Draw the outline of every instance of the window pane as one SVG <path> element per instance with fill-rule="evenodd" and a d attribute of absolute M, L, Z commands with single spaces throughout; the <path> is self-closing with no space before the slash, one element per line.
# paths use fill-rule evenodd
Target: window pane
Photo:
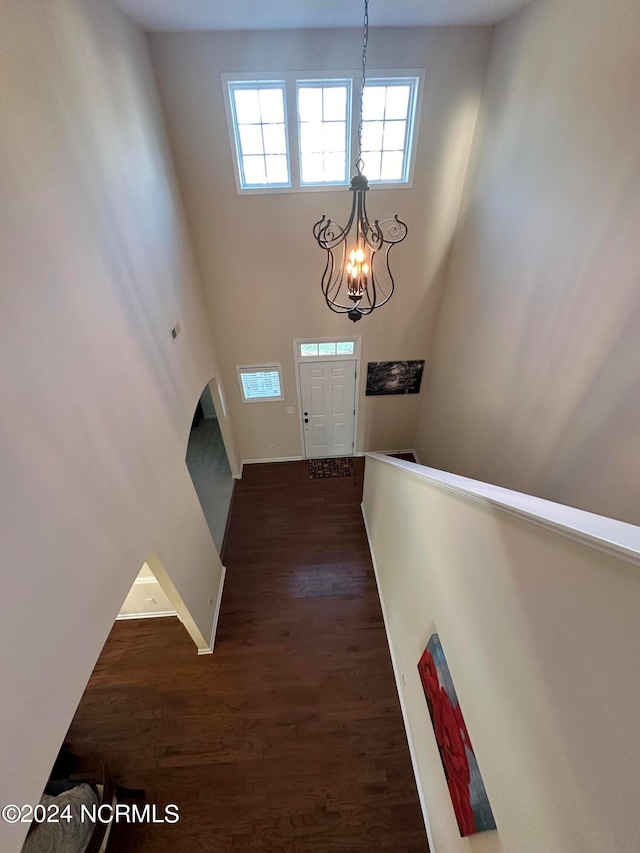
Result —
<path fill-rule="evenodd" d="M 338 154 L 327 154 L 324 158 L 324 177 L 327 182 L 346 181 L 346 156 L 343 152 Z"/>
<path fill-rule="evenodd" d="M 318 153 L 322 151 L 323 147 L 323 125 L 320 123 L 303 123 L 300 127 L 300 132 L 301 148 L 302 152 L 311 153 Z"/>
<path fill-rule="evenodd" d="M 407 178 L 407 165 L 410 155 L 408 143 L 411 136 L 410 125 L 414 118 L 412 110 L 414 89 L 419 80 L 411 78 L 406 82 L 393 83 L 393 79 L 385 80 L 371 80 L 369 85 L 365 87 L 364 107 L 363 148 L 364 172 L 371 181 L 383 181 L 404 182 Z"/>
<path fill-rule="evenodd" d="M 346 86 L 334 86 L 336 87 L 325 88 L 322 90 L 323 96 L 323 117 L 325 121 L 343 121 L 346 116 L 347 91 Z"/>
<path fill-rule="evenodd" d="M 318 344 L 301 344 L 300 346 L 301 356 L 318 356 Z"/>
<path fill-rule="evenodd" d="M 386 86 L 365 86 L 363 101 L 363 119 L 366 121 L 380 119 L 384 118 Z"/>
<path fill-rule="evenodd" d="M 405 140 L 405 135 L 406 121 L 385 121 L 384 126 L 384 137 L 383 146 L 384 150 L 404 150 Z"/>
<path fill-rule="evenodd" d="M 402 180 L 403 174 L 403 164 L 404 156 L 402 151 L 395 152 L 383 152 L 382 157 L 382 162 L 380 176 L 380 180 L 397 181 Z"/>
<path fill-rule="evenodd" d="M 353 354 L 354 350 L 354 341 L 350 341 L 346 342 L 337 342 L 337 354 L 341 355 L 344 354 Z"/>
<path fill-rule="evenodd" d="M 234 93 L 235 107 L 237 120 L 239 124 L 250 123 L 260 123 L 260 109 L 257 89 L 235 89 Z"/>
<path fill-rule="evenodd" d="M 263 123 L 284 123 L 284 115 L 283 92 L 280 88 L 270 88 L 268 89 L 259 89 L 259 95 L 261 119 Z"/>
<path fill-rule="evenodd" d="M 265 157 L 266 163 L 266 169 L 267 181 L 270 183 L 288 183 L 288 173 L 286 156 L 282 155 L 268 155 Z"/>
<path fill-rule="evenodd" d="M 274 124 L 272 125 L 264 125 L 262 129 L 265 153 L 270 154 L 286 154 L 286 146 L 285 129 L 283 124 Z"/>
<path fill-rule="evenodd" d="M 263 145 L 262 134 L 260 125 L 239 125 L 238 129 L 239 133 L 241 150 L 244 155 L 263 154 Z"/>
<path fill-rule="evenodd" d="M 410 88 L 409 86 L 389 86 L 387 87 L 385 119 L 406 119 L 408 115 Z"/>
<path fill-rule="evenodd" d="M 260 156 L 251 156 L 247 157 L 243 157 L 243 167 L 245 183 L 248 185 L 261 184 L 266 184 L 266 174 L 264 157 Z"/>
<path fill-rule="evenodd" d="M 281 388 L 278 370 L 273 371 L 241 372 L 241 378 L 244 395 L 246 399 L 255 399 L 275 397 L 281 396 Z"/>
<path fill-rule="evenodd" d="M 336 355 L 336 346 L 335 341 L 331 343 L 319 343 L 319 355 Z"/>
<path fill-rule="evenodd" d="M 301 157 L 301 167 L 302 181 L 310 183 L 320 183 L 324 181 L 324 167 L 322 154 L 305 154 L 303 153 Z"/>
<path fill-rule="evenodd" d="M 317 122 L 321 121 L 323 112 L 322 107 L 323 102 L 322 89 L 315 87 L 299 87 L 298 92 L 299 116 L 301 122 Z"/>
<path fill-rule="evenodd" d="M 270 184 L 290 185 L 284 102 L 284 83 L 275 82 L 263 86 L 258 84 L 247 86 L 238 82 L 229 82 L 228 89 L 232 102 L 236 136 L 241 188 L 266 187 Z M 265 154 L 270 158 L 267 163 Z"/>
<path fill-rule="evenodd" d="M 380 121 L 378 122 L 364 122 L 363 127 L 362 146 L 364 151 L 381 150 L 382 144 L 384 123 Z"/>
<path fill-rule="evenodd" d="M 323 142 L 324 140 L 324 150 L 327 152 L 336 152 L 345 151 L 346 146 L 345 129 L 345 122 L 328 123 L 324 125 Z"/>
<path fill-rule="evenodd" d="M 318 184 L 332 182 L 347 182 L 346 159 L 348 123 L 347 109 L 348 95 L 348 85 L 331 86 L 298 86 L 298 95 L 300 122 L 300 160 L 301 180 L 302 184 Z"/>

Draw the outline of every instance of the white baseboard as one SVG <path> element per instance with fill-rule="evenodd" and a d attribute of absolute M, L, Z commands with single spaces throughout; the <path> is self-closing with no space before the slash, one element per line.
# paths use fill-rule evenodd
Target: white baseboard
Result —
<path fill-rule="evenodd" d="M 379 599 L 381 607 L 397 690 L 415 779 L 430 850 L 435 853 L 435 846 L 429 822 L 423 788 L 419 771 L 416 754 L 411 732 L 402 686 L 401 673 L 397 663 L 393 642 L 390 633 L 384 599 L 382 595 L 375 555 L 371 545 L 370 533 L 364 505 L 360 504 L 376 581 Z M 398 451 L 402 453 L 411 451 Z"/>
<path fill-rule="evenodd" d="M 177 611 L 146 612 L 130 614 L 120 614 L 116 617 L 116 621 L 127 620 L 131 619 L 152 618 L 164 617 L 177 616 Z"/>
<path fill-rule="evenodd" d="M 263 463 L 280 462 L 284 462 L 301 461 L 305 458 L 302 456 L 292 456 L 290 457 L 270 458 L 266 458 L 248 459 L 242 460 L 242 465 L 249 464 Z"/>
<path fill-rule="evenodd" d="M 214 612 L 212 631 L 209 647 L 202 649 L 198 649 L 198 655 L 203 655 L 212 654 L 215 646 L 215 639 L 219 617 L 224 584 L 226 576 L 226 567 L 222 565 L 222 571 L 218 595 Z"/>

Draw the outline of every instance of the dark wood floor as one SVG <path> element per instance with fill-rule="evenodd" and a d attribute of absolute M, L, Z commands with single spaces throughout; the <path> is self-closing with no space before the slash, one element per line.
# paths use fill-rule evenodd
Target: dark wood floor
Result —
<path fill-rule="evenodd" d="M 190 853 L 202 851 L 267 851 L 271 853 L 321 853 L 335 851 L 426 853 L 428 848 L 407 747 L 360 508 L 364 459 L 356 459 L 356 477 L 309 480 L 305 462 L 247 466 L 236 489 L 224 555 L 227 573 L 214 655 L 198 657 L 189 637 L 175 618 L 116 622 L 82 700 L 68 736 L 87 769 L 107 761 L 120 782 L 146 788 L 150 802 L 179 804 L 180 823 L 120 827 L 115 850 Z"/>

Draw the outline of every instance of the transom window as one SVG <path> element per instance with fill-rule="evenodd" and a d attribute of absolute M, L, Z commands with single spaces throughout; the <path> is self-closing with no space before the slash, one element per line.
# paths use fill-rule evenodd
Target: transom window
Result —
<path fill-rule="evenodd" d="M 301 79 L 291 72 L 276 79 L 241 80 L 238 75 L 224 74 L 223 79 L 238 192 L 281 191 L 296 191 L 349 184 L 358 143 L 359 95 L 359 76 L 356 72 L 319 79 Z M 370 75 L 364 89 L 362 148 L 365 174 L 370 182 L 410 186 L 416 137 L 414 130 L 418 108 L 418 97 L 423 71 Z"/>
<path fill-rule="evenodd" d="M 355 351 L 355 340 L 342 341 L 299 342 L 299 355 L 304 358 L 330 356 L 353 355 Z"/>
<path fill-rule="evenodd" d="M 293 342 L 294 349 L 296 356 L 296 360 L 303 361 L 308 358 L 342 358 L 358 354 L 358 338 L 353 338 L 350 340 L 342 340 L 336 341 L 328 340 L 304 341 L 298 340 Z"/>

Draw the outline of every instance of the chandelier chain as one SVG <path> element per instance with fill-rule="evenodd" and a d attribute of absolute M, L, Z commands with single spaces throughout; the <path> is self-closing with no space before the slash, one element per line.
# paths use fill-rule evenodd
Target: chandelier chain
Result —
<path fill-rule="evenodd" d="M 356 162 L 356 167 L 359 174 L 362 174 L 362 169 L 364 165 L 362 158 L 363 111 L 364 92 L 366 81 L 366 63 L 368 40 L 369 23 L 368 4 L 369 0 L 364 0 L 363 40 L 362 59 L 362 73 L 360 95 L 360 104 L 358 134 L 358 156 Z"/>

